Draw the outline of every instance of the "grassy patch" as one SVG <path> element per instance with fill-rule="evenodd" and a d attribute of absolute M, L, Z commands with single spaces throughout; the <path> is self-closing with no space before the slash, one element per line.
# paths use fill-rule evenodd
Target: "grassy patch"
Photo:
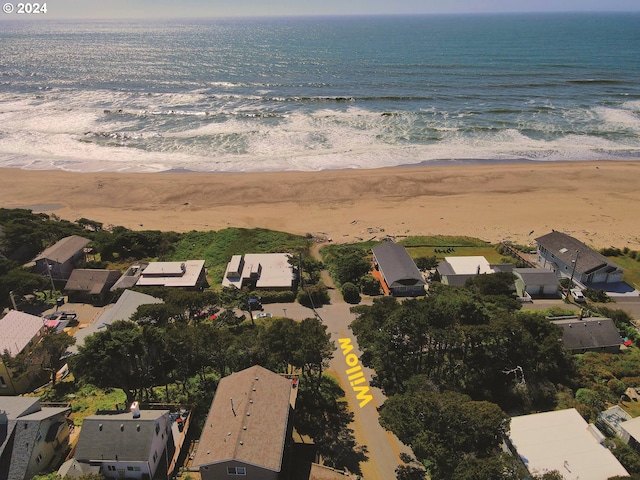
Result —
<path fill-rule="evenodd" d="M 483 240 L 471 237 L 461 236 L 412 236 L 397 242 L 406 247 L 433 247 L 437 248 L 442 247 L 469 247 L 491 247 L 490 243 Z"/>
<path fill-rule="evenodd" d="M 515 263 L 515 259 L 511 259 L 510 257 L 506 257 L 497 252 L 493 246 L 489 245 L 483 246 L 470 246 L 454 247 L 454 251 L 450 253 L 435 252 L 438 250 L 442 250 L 442 247 L 433 247 L 429 246 L 415 247 L 407 247 L 407 251 L 412 258 L 435 256 L 439 261 L 444 259 L 447 256 L 484 256 L 490 264 L 499 264 L 503 258 L 507 258 L 510 263 Z"/>
<path fill-rule="evenodd" d="M 183 260 L 189 258 L 204 259 L 209 270 L 209 275 L 214 283 L 221 283 L 226 266 L 233 255 L 249 253 L 264 253 L 295 252 L 308 249 L 308 241 L 304 237 L 287 233 L 261 229 L 228 228 L 220 231 L 198 232 L 194 231 L 184 234 L 181 240 L 176 244 L 175 249 L 168 260 Z"/>
<path fill-rule="evenodd" d="M 624 254 L 619 256 L 610 256 L 609 259 L 624 270 L 623 281 L 624 281 L 635 288 L 640 289 L 640 261 Z"/>

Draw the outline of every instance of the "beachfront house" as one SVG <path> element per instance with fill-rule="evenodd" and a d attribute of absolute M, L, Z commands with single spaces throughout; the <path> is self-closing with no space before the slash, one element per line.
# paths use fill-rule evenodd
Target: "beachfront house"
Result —
<path fill-rule="evenodd" d="M 287 463 L 285 459 L 288 447 L 292 442 L 292 422 L 290 418 L 295 404 L 296 382 L 256 365 L 221 379 L 207 417 L 193 462 L 193 466 L 199 469 L 202 480 L 216 480 L 241 477 L 248 479 L 277 480 Z"/>
<path fill-rule="evenodd" d="M 98 473 L 109 479 L 166 479 L 176 450 L 172 425 L 172 418 L 169 410 L 141 410 L 136 401 L 129 411 L 108 411 L 89 416 L 84 419 L 73 458 L 64 464 L 61 468 L 67 476 L 74 470 L 81 473 Z"/>
<path fill-rule="evenodd" d="M 75 235 L 73 235 L 60 240 L 37 256 L 28 266 L 32 266 L 35 272 L 50 276 L 54 280 L 66 281 L 70 276 L 72 271 L 83 263 L 85 259 L 86 249 L 91 240 Z"/>
<path fill-rule="evenodd" d="M 292 255 L 285 253 L 270 253 L 266 254 L 255 254 L 233 255 L 226 268 L 222 283 L 222 287 L 230 287 L 234 286 L 240 289 L 246 287 L 251 289 L 258 288 L 273 290 L 290 290 L 293 286 L 294 278 L 293 267 L 289 262 Z"/>
<path fill-rule="evenodd" d="M 199 290 L 208 287 L 206 277 L 205 260 L 188 260 L 183 262 L 151 262 L 141 273 L 136 283 L 137 286 L 160 286 L 172 288 L 180 288 L 190 290 Z"/>
<path fill-rule="evenodd" d="M 20 353 L 29 351 L 41 338 L 46 328 L 43 318 L 14 310 L 10 310 L 0 321 L 0 352 L 5 353 L 14 358 Z M 38 365 L 30 365 L 26 370 L 19 373 L 0 359 L 0 396 L 7 396 L 23 394 L 41 385 L 46 382 L 47 377 Z"/>
<path fill-rule="evenodd" d="M 623 342 L 613 320 L 609 318 L 587 318 L 573 317 L 554 320 L 550 321 L 562 328 L 562 340 L 566 349 L 573 353 L 584 353 L 588 351 L 592 351 L 608 353 L 618 353 Z"/>
<path fill-rule="evenodd" d="M 89 303 L 99 305 L 103 305 L 107 303 L 110 295 L 110 289 L 121 276 L 121 272 L 116 270 L 90 269 L 74 269 L 64 287 L 64 291 L 68 296 L 70 302 L 83 303 Z"/>
<path fill-rule="evenodd" d="M 395 296 L 411 296 L 424 295 L 425 291 L 426 281 L 413 260 L 404 247 L 393 242 L 385 242 L 372 249 L 374 264 L 376 269 L 378 269 L 391 294 Z"/>
<path fill-rule="evenodd" d="M 537 261 L 541 267 L 555 272 L 558 277 L 570 278 L 579 283 L 585 285 L 604 283 L 614 283 L 622 281 L 623 270 L 604 256 L 573 237 L 558 231 L 554 231 L 535 239 L 537 246 Z"/>
<path fill-rule="evenodd" d="M 539 475 L 554 470 L 560 472 L 563 478 L 574 480 L 580 479 L 603 480 L 616 476 L 625 477 L 629 474 L 606 446 L 605 437 L 595 425 L 587 423 L 576 409 L 569 409 L 511 417 L 510 431 L 507 444 L 512 452 L 520 459 L 531 474 Z"/>
<path fill-rule="evenodd" d="M 66 406 L 58 407 L 41 407 L 39 397 L 26 397 L 15 396 L 0 398 L 0 480 L 29 480 L 37 474 L 46 472 L 56 468 L 61 464 L 69 450 L 69 430 L 68 417 L 72 409 Z"/>
<path fill-rule="evenodd" d="M 515 269 L 513 264 L 490 264 L 484 256 L 447 256 L 443 261 L 438 264 L 437 269 L 443 284 L 460 287 L 465 286 L 467 280 L 474 278 L 478 275 L 489 274 L 500 272 L 511 272 Z"/>

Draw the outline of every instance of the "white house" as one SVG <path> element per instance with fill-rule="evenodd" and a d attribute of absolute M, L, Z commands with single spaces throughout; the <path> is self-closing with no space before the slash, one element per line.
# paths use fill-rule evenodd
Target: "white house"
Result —
<path fill-rule="evenodd" d="M 240 288 L 247 286 L 258 288 L 277 290 L 292 289 L 294 278 L 293 267 L 289 262 L 291 255 L 286 253 L 270 253 L 268 254 L 257 254 L 233 255 L 227 266 L 222 282 L 222 286 L 227 287 L 233 286 Z"/>

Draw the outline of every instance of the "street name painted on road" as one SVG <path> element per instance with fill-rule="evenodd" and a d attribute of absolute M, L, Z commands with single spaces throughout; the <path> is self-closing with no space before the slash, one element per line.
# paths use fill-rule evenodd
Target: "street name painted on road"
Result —
<path fill-rule="evenodd" d="M 359 358 L 352 351 L 354 347 L 351 343 L 351 339 L 347 338 L 340 338 L 339 341 L 342 352 L 344 356 L 347 366 L 351 367 L 346 370 L 350 384 L 356 394 L 356 398 L 360 400 L 359 407 L 362 408 L 373 399 L 373 397 L 370 392 L 370 388 L 368 384 L 362 385 L 366 380 L 362 367 L 359 362 Z"/>

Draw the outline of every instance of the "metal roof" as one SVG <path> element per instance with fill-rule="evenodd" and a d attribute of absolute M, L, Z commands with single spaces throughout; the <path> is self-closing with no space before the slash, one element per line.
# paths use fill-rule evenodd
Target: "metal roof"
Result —
<path fill-rule="evenodd" d="M 67 237 L 60 240 L 50 247 L 46 249 L 33 260 L 36 261 L 45 259 L 59 263 L 64 263 L 70 259 L 88 244 L 92 241 L 91 240 L 75 235 Z"/>
<path fill-rule="evenodd" d="M 411 285 L 422 285 L 426 284 L 422 275 L 416 266 L 415 263 L 403 246 L 392 242 L 385 242 L 372 249 L 373 254 L 380 269 L 389 287 L 395 287 Z"/>

